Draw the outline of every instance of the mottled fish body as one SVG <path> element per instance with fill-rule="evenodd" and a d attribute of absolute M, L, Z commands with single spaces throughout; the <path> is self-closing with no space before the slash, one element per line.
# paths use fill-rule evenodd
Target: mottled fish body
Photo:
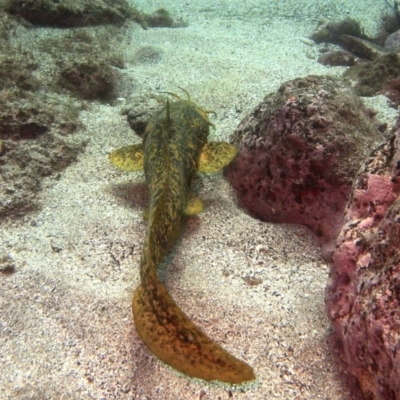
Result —
<path fill-rule="evenodd" d="M 218 380 L 231 383 L 241 383 L 255 378 L 252 368 L 233 356 L 212 340 L 193 324 L 174 301 L 157 275 L 157 269 L 176 242 L 182 228 L 185 216 L 196 214 L 202 210 L 202 202 L 191 194 L 191 189 L 198 170 L 214 172 L 226 165 L 235 157 L 237 150 L 227 143 L 207 143 L 210 124 L 207 112 L 191 101 L 178 98 L 176 102 L 169 103 L 153 116 L 146 128 L 143 145 L 129 146 L 111 153 L 110 158 L 114 164 L 125 170 L 136 170 L 144 166 L 146 180 L 149 186 L 150 202 L 148 213 L 148 226 L 140 261 L 140 284 L 135 291 L 132 306 L 136 328 L 143 341 L 157 357 L 174 368 L 188 375 L 206 380 Z"/>

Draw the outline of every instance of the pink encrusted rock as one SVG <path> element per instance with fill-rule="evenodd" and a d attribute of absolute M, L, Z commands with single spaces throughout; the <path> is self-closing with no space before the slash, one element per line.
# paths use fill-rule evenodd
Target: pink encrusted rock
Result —
<path fill-rule="evenodd" d="M 366 110 L 361 100 L 342 79 L 325 76 L 309 76 L 284 83 L 276 93 L 267 95 L 251 114 L 242 121 L 233 135 L 232 142 L 239 147 L 240 152 L 236 160 L 227 170 L 227 177 L 235 188 L 241 203 L 252 215 L 265 221 L 287 223 L 299 223 L 307 226 L 315 233 L 321 243 L 324 257 L 330 259 L 337 235 L 343 223 L 343 212 L 349 196 L 353 180 L 364 158 L 383 139 L 383 135 L 377 128 L 370 113 Z"/>
<path fill-rule="evenodd" d="M 338 237 L 326 293 L 326 303 L 328 315 L 333 324 L 335 330 L 343 342 L 345 357 L 350 372 L 358 378 L 366 398 L 370 400 L 400 400 L 400 138 L 400 122 L 398 122 L 388 141 L 373 151 L 357 175 L 349 202 L 346 208 L 344 225 Z"/>

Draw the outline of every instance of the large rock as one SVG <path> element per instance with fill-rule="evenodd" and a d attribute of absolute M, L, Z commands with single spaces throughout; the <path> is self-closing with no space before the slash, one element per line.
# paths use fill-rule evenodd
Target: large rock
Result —
<path fill-rule="evenodd" d="M 61 1 L 49 0 L 43 0 L 39 1 L 33 0 L 5 0 L 5 9 L 8 13 L 22 17 L 35 25 L 41 25 L 64 28 L 88 26 L 104 24 L 122 24 L 127 20 L 134 20 L 140 23 L 144 24 L 143 15 L 134 8 L 130 6 L 127 0 L 95 0 L 91 1 L 83 0 L 65 0 Z"/>
<path fill-rule="evenodd" d="M 343 223 L 343 212 L 349 196 L 353 180 L 363 160 L 382 137 L 374 123 L 370 113 L 348 85 L 341 79 L 325 76 L 309 76 L 284 83 L 276 93 L 267 95 L 251 114 L 242 121 L 233 135 L 232 142 L 239 147 L 240 153 L 236 160 L 227 171 L 228 178 L 237 191 L 241 203 L 252 215 L 266 221 L 288 223 L 299 223 L 307 226 L 316 234 L 321 244 L 325 258 L 329 260 L 338 233 Z"/>
<path fill-rule="evenodd" d="M 387 143 L 380 146 L 372 153 L 363 166 L 356 179 L 346 211 L 345 222 L 338 239 L 326 293 L 327 311 L 336 331 L 343 342 L 345 357 L 350 371 L 358 378 L 367 399 L 384 400 L 400 399 L 400 139 L 400 121 Z"/>

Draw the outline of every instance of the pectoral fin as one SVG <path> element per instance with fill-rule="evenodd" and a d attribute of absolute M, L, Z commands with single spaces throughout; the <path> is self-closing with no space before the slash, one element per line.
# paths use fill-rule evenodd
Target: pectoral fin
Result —
<path fill-rule="evenodd" d="M 129 172 L 133 172 L 143 170 L 144 162 L 144 153 L 143 144 L 137 144 L 124 147 L 114 151 L 109 154 L 109 158 L 110 162 L 120 169 Z"/>
<path fill-rule="evenodd" d="M 184 211 L 184 214 L 188 216 L 193 216 L 203 211 L 204 206 L 200 198 L 197 197 L 193 195 L 190 198 Z"/>
<path fill-rule="evenodd" d="M 212 173 L 217 172 L 230 163 L 234 159 L 238 152 L 238 149 L 234 146 L 228 143 L 224 142 L 208 142 L 203 148 L 199 163 L 199 172 Z"/>

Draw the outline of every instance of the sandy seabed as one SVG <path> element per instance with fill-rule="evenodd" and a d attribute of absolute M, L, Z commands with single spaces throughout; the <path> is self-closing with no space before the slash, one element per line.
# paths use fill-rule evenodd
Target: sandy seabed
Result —
<path fill-rule="evenodd" d="M 16 273 L 0 277 L 0 399 L 138 399 L 142 400 L 293 399 L 355 400 L 363 399 L 354 379 L 347 374 L 340 358 L 341 349 L 325 315 L 324 293 L 329 267 L 322 261 L 317 241 L 307 229 L 299 226 L 270 224 L 253 219 L 238 206 L 234 192 L 221 174 L 201 178 L 196 190 L 205 203 L 205 212 L 190 219 L 163 275 L 170 293 L 187 315 L 213 339 L 254 368 L 258 380 L 247 385 L 234 386 L 191 379 L 162 364 L 144 345 L 134 329 L 131 311 L 131 298 L 139 278 L 139 258 L 146 227 L 141 215 L 148 201 L 143 174 L 123 174 L 108 163 L 107 155 L 111 150 L 138 141 L 120 112 L 132 96 L 164 90 L 179 92 L 177 85 L 187 89 L 197 103 L 216 112 L 211 140 L 227 140 L 240 121 L 266 94 L 277 90 L 282 82 L 311 74 L 341 74 L 342 68 L 327 68 L 317 63 L 318 49 L 303 39 L 310 35 L 321 17 L 341 18 L 347 15 L 360 19 L 369 33 L 373 32 L 385 4 L 373 0 L 360 2 L 298 1 L 257 2 L 253 1 L 202 1 L 192 5 L 182 0 L 169 2 L 143 1 L 133 3 L 145 12 L 164 7 L 190 22 L 187 28 L 145 30 L 132 23 L 125 45 L 126 68 L 120 74 L 120 101 L 112 106 L 93 103 L 81 116 L 85 134 L 90 133 L 90 142 L 78 161 L 56 177 L 49 177 L 43 184 L 40 211 L 13 222 L 2 223 L 0 235 L 0 253 L 14 259 Z M 162 54 L 159 62 L 147 64 L 134 63 L 134 53 L 144 46 L 151 46 Z M 369 102 L 384 120 L 393 118 L 382 97 Z M 248 277 L 260 278 L 261 284 L 250 286 Z"/>

